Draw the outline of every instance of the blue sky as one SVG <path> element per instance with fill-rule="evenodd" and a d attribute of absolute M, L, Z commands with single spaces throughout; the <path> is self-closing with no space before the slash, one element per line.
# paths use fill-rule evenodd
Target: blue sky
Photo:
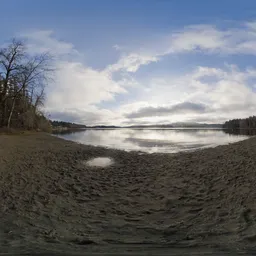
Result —
<path fill-rule="evenodd" d="M 13 37 L 21 37 L 25 39 L 31 54 L 39 53 L 46 50 L 55 55 L 56 75 L 55 82 L 47 86 L 47 98 L 44 110 L 51 118 L 90 124 L 118 124 L 161 123 L 181 121 L 220 122 L 230 118 L 241 117 L 256 114 L 256 69 L 255 65 L 256 45 L 256 2 L 252 0 L 239 1 L 221 0 L 211 1 L 191 0 L 89 0 L 58 1 L 12 0 L 10 1 L 0 1 L 2 11 L 0 16 L 1 28 L 1 45 Z"/>

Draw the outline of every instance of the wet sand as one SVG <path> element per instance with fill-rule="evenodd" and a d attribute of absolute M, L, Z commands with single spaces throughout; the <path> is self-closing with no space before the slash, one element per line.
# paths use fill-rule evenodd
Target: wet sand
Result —
<path fill-rule="evenodd" d="M 17 253 L 33 253 L 37 252 L 61 254 L 76 255 L 92 252 L 125 254 L 129 252 L 136 254 L 149 251 L 156 254 L 162 253 L 193 253 L 237 251 L 248 251 L 256 249 L 256 137 L 238 143 L 186 153 L 168 154 L 142 154 L 82 145 L 41 133 L 19 135 L 0 135 L 0 252 Z M 84 163 L 95 157 L 110 157 L 114 162 L 107 167 L 93 167 Z"/>

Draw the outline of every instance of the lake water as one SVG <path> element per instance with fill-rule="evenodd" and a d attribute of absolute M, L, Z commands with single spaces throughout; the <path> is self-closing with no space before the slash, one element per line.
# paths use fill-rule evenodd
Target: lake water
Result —
<path fill-rule="evenodd" d="M 90 129 L 76 132 L 70 132 L 63 134 L 57 134 L 58 137 L 88 145 L 101 146 L 129 151 L 135 150 L 150 153 L 158 152 L 165 153 L 173 153 L 183 151 L 194 150 L 209 147 L 214 147 L 220 145 L 236 142 L 248 138 L 246 135 L 230 134 L 227 133 L 222 130 L 210 129 Z"/>

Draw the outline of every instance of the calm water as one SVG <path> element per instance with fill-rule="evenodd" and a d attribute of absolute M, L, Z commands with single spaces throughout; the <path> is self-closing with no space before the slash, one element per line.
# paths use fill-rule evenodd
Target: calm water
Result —
<path fill-rule="evenodd" d="M 66 133 L 64 134 L 56 134 L 60 137 L 69 140 L 85 144 L 120 149 L 129 151 L 134 150 L 150 153 L 158 152 L 171 153 L 182 151 L 194 150 L 207 147 L 214 147 L 220 145 L 236 142 L 248 138 L 246 135 L 242 135 L 228 134 L 221 130 L 207 129 L 203 130 L 195 129 L 89 129 L 83 131 Z"/>

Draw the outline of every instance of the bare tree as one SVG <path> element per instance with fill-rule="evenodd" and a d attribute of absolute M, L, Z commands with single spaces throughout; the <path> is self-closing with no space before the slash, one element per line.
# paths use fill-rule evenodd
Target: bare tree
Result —
<path fill-rule="evenodd" d="M 0 49 L 0 74 L 2 78 L 2 85 L 0 93 L 0 100 L 1 110 L 0 110 L 2 114 L 1 119 L 1 125 L 3 126 L 5 121 L 6 109 L 6 101 L 9 95 L 8 90 L 11 81 L 16 75 L 19 71 L 20 67 L 20 63 L 25 54 L 25 50 L 23 42 L 15 39 L 13 39 L 11 44 L 7 47 L 6 48 Z"/>
<path fill-rule="evenodd" d="M 21 123 L 21 126 L 25 126 L 26 118 L 30 120 L 27 128 L 34 128 L 35 124 L 35 118 L 39 106 L 42 106 L 44 99 L 44 92 L 45 84 L 47 84 L 52 77 L 54 69 L 51 68 L 52 58 L 47 52 L 39 55 L 30 56 L 26 51 L 24 44 L 20 41 L 14 39 L 8 47 L 0 50 L 0 107 L 1 119 L 0 126 L 5 126 L 10 127 L 12 121 L 16 120 L 16 125 L 18 125 L 18 119 Z"/>
<path fill-rule="evenodd" d="M 51 59 L 51 56 L 48 54 L 41 54 L 28 59 L 27 61 L 20 66 L 18 75 L 15 81 L 18 85 L 18 89 L 14 95 L 13 93 L 12 102 L 12 107 L 9 116 L 7 126 L 9 129 L 10 125 L 10 121 L 12 117 L 16 99 L 20 94 L 24 98 L 30 94 L 30 103 L 27 99 L 23 102 L 28 106 L 25 106 L 25 111 L 29 111 L 35 114 L 38 106 L 41 104 L 42 106 L 42 98 L 44 90 L 44 84 L 49 80 L 50 74 L 53 70 L 53 69 L 49 67 Z M 35 111 L 30 111 L 32 107 Z"/>

